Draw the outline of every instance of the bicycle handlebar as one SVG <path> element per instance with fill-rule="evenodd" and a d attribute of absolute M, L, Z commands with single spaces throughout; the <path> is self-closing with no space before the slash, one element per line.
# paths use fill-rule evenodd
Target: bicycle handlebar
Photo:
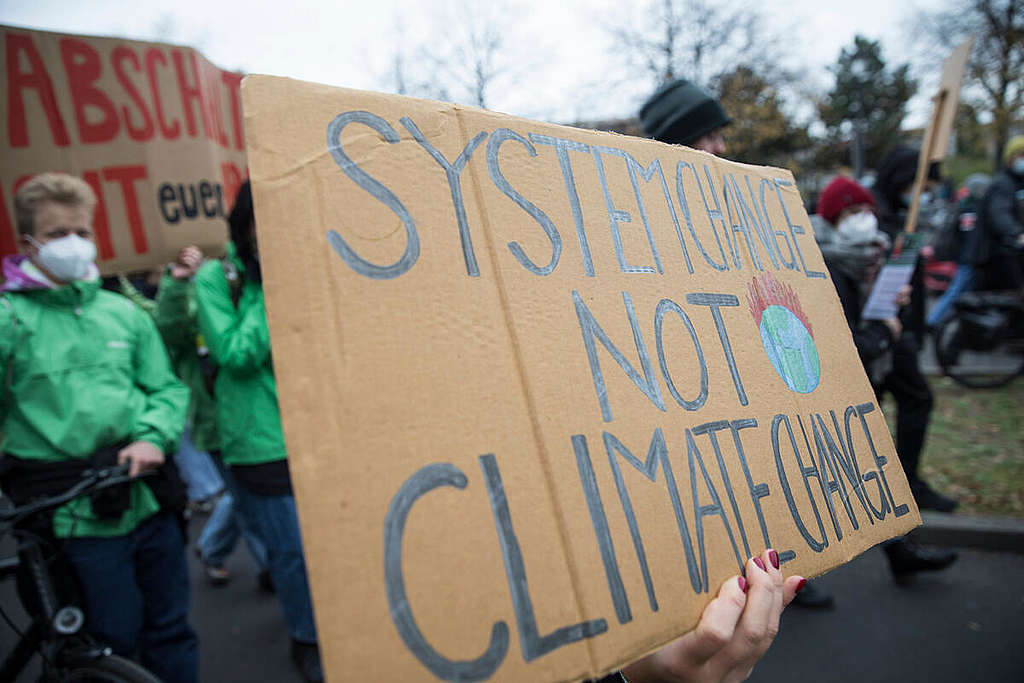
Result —
<path fill-rule="evenodd" d="M 136 479 L 155 474 L 155 470 L 149 470 L 141 473 L 134 478 L 128 476 L 129 466 L 127 463 L 122 465 L 88 469 L 83 472 L 81 480 L 68 490 L 60 494 L 28 503 L 22 506 L 8 510 L 0 510 L 0 522 L 6 523 L 17 522 L 24 518 L 52 508 L 58 507 L 79 496 L 96 492 L 115 486 L 130 482 Z"/>

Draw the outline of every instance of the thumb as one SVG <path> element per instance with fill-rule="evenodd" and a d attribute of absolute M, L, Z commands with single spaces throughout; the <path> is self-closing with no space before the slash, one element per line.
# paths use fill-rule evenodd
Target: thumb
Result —
<path fill-rule="evenodd" d="M 736 576 L 726 580 L 715 599 L 708 603 L 696 628 L 686 634 L 678 641 L 679 651 L 690 664 L 698 666 L 707 661 L 730 642 L 746 605 L 746 578 Z"/>
<path fill-rule="evenodd" d="M 139 465 L 137 460 L 133 457 L 133 453 L 128 447 L 118 452 L 118 464 L 123 465 L 126 461 L 129 462 L 129 477 L 135 477 L 139 472 Z"/>

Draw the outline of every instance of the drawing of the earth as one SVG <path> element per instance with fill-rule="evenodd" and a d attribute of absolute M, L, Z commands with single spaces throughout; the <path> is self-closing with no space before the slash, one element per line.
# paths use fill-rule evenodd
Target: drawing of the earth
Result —
<path fill-rule="evenodd" d="M 788 309 L 780 305 L 770 305 L 763 312 L 760 327 L 760 335 L 764 349 L 775 371 L 791 390 L 800 393 L 810 393 L 818 386 L 820 378 L 820 363 L 814 340 L 798 317 Z"/>

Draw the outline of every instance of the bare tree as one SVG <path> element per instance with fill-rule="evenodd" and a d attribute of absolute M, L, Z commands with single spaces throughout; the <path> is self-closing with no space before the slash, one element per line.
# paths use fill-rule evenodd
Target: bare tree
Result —
<path fill-rule="evenodd" d="M 935 46 L 941 46 L 947 52 L 971 34 L 976 39 L 969 59 L 963 98 L 979 112 L 986 112 L 992 116 L 993 148 L 993 164 L 997 169 L 1002 152 L 1015 124 L 1024 112 L 1024 0 L 959 0 L 948 4 L 946 10 L 919 13 L 915 20 L 917 30 L 930 37 L 931 56 L 935 54 Z"/>
<path fill-rule="evenodd" d="M 608 28 L 616 51 L 637 73 L 658 84 L 677 78 L 686 78 L 702 85 L 715 84 L 724 75 L 743 65 L 754 67 L 762 74 L 771 74 L 783 80 L 789 74 L 779 67 L 781 42 L 766 35 L 764 18 L 752 4 L 736 3 L 714 3 L 707 0 L 650 0 L 640 24 L 625 23 Z"/>
<path fill-rule="evenodd" d="M 386 79 L 397 93 L 468 103 L 481 107 L 490 106 L 492 90 L 517 71 L 517 66 L 506 49 L 503 28 L 510 24 L 508 7 L 501 3 L 475 3 L 467 0 L 432 5 L 428 22 L 431 29 L 428 38 L 418 43 L 407 40 L 404 29 L 397 32 L 397 42 Z"/>

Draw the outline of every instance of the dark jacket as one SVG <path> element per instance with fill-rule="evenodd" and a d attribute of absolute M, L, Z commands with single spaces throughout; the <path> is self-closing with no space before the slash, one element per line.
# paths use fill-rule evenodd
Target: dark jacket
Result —
<path fill-rule="evenodd" d="M 982 199 L 972 195 L 968 195 L 958 203 L 955 222 L 953 229 L 954 250 L 957 263 L 975 266 L 984 262 L 979 260 L 980 252 L 980 231 L 979 227 Z"/>
<path fill-rule="evenodd" d="M 986 263 L 992 256 L 1013 253 L 1017 239 L 1024 229 L 1024 178 L 1013 174 L 1008 168 L 1004 168 L 993 180 L 983 199 L 980 217 L 980 228 L 977 263 Z"/>
<path fill-rule="evenodd" d="M 857 350 L 866 372 L 871 375 L 870 364 L 888 352 L 893 345 L 894 341 L 889 327 L 881 321 L 861 321 L 861 315 L 865 302 L 860 289 L 860 284 L 851 277 L 843 273 L 839 268 L 829 267 L 830 274 L 838 295 Z"/>

